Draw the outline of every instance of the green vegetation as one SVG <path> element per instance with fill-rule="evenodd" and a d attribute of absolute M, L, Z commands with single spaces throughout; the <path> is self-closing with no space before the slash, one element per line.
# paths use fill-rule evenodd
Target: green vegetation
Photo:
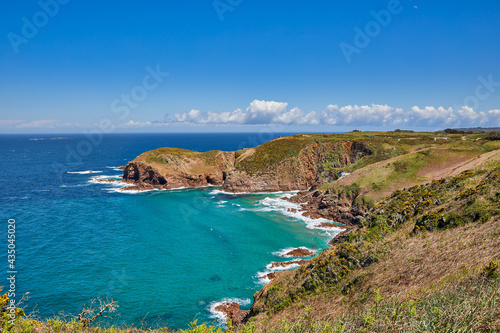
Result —
<path fill-rule="evenodd" d="M 273 282 L 261 300 L 257 300 L 253 309 L 260 323 L 264 325 L 264 318 L 280 318 L 284 321 L 274 321 L 269 332 L 278 332 L 287 327 L 296 332 L 357 332 L 408 331 L 415 332 L 500 330 L 500 315 L 498 308 L 500 301 L 498 270 L 500 231 L 499 219 L 500 211 L 500 167 L 496 164 L 494 168 L 465 172 L 453 177 L 395 192 L 376 205 L 360 227 L 350 232 L 348 240 L 324 251 L 309 264 Z M 431 244 L 444 252 L 427 251 L 429 263 L 420 265 L 432 278 L 415 279 L 405 271 L 407 267 L 424 259 L 417 253 Z M 311 322 L 305 313 L 298 321 L 291 320 L 290 314 L 297 312 L 303 305 L 336 310 L 325 320 L 325 312 L 318 311 Z M 463 247 L 459 244 L 464 230 L 483 230 L 487 237 L 475 235 L 467 238 Z M 447 267 L 447 257 L 452 254 L 462 265 L 458 267 Z M 411 285 L 400 295 L 393 290 L 402 283 Z M 473 251 L 484 251 L 479 259 L 488 261 L 481 265 Z M 386 289 L 387 297 L 380 296 L 380 288 Z M 447 244 L 453 251 L 447 251 L 443 244 Z M 430 262 L 438 263 L 435 268 Z"/>
<path fill-rule="evenodd" d="M 242 169 L 250 175 L 256 174 L 256 173 L 269 170 L 269 167 L 276 165 L 286 159 L 298 158 L 300 151 L 310 144 L 314 143 L 314 138 L 304 135 L 295 135 L 290 137 L 274 140 L 263 144 L 255 148 L 255 152 L 250 156 L 237 163 L 236 166 Z"/>
<path fill-rule="evenodd" d="M 393 157 L 397 156 L 401 153 L 405 152 L 405 148 L 397 147 L 391 142 L 379 137 L 366 135 L 359 135 L 357 132 L 339 135 L 312 134 L 308 135 L 295 135 L 283 138 L 276 139 L 256 147 L 254 153 L 237 161 L 236 167 L 241 169 L 250 175 L 265 172 L 273 172 L 276 166 L 291 161 L 299 161 L 301 153 L 309 152 L 317 157 L 317 162 L 324 172 L 331 174 L 335 181 L 338 177 L 334 176 L 340 171 L 352 171 L 370 164 Z M 342 145 L 346 142 L 354 142 L 358 143 L 359 147 L 353 147 L 353 151 L 367 149 L 365 153 L 358 156 L 349 156 L 352 152 Z M 352 164 L 347 161 L 352 158 L 355 159 Z"/>
<path fill-rule="evenodd" d="M 149 155 L 151 156 L 147 156 L 145 159 L 146 162 L 150 163 L 167 164 L 168 162 L 163 158 L 159 156 L 153 155 Z"/>
<path fill-rule="evenodd" d="M 167 164 L 172 160 L 193 158 L 197 158 L 203 161 L 209 165 L 214 165 L 218 162 L 216 158 L 222 151 L 215 150 L 202 153 L 183 149 L 175 148 L 161 148 L 155 150 L 144 153 L 142 156 L 146 162 L 150 163 Z"/>
<path fill-rule="evenodd" d="M 365 133 L 355 132 L 338 135 L 297 135 L 272 141 L 250 150 L 236 151 L 237 166 L 250 174 L 273 171 L 277 165 L 300 159 L 302 153 L 309 149 L 317 154 L 324 180 L 342 170 L 354 173 L 333 183 L 323 183 L 318 190 L 337 198 L 344 197 L 370 204 L 371 208 L 358 225 L 347 232 L 342 240 L 321 252 L 307 264 L 296 270 L 283 272 L 256 294 L 249 321 L 241 327 L 234 327 L 229 323 L 227 332 L 500 332 L 500 159 L 494 150 L 500 148 L 499 141 L 487 139 L 487 134 L 439 133 L 414 133 L 405 130 L 387 133 Z M 92 320 L 92 315 L 65 320 L 58 318 L 42 321 L 27 317 L 19 310 L 15 326 L 9 326 L 6 307 L 8 300 L 4 294 L 0 300 L 0 327 L 7 332 L 172 332 L 167 329 L 107 328 Z M 168 147 L 144 154 L 146 162 L 168 164 L 169 159 L 196 155 L 212 165 L 220 152 L 197 153 Z M 181 332 L 222 332 L 222 329 L 194 322 L 189 329 Z M 352 163 L 346 163 L 347 155 L 342 153 L 347 141 L 361 143 L 358 150 L 349 149 Z"/>
<path fill-rule="evenodd" d="M 147 152 L 141 155 L 147 163 L 169 164 L 169 159 L 174 158 L 192 157 L 192 156 L 200 154 L 200 153 L 188 150 L 176 148 L 160 148 L 155 150 Z"/>
<path fill-rule="evenodd" d="M 420 232 L 431 231 L 449 228 L 454 228 L 469 223 L 483 223 L 500 216 L 500 207 L 498 203 L 500 196 L 500 167 L 492 170 L 468 171 L 455 177 L 439 180 L 426 185 L 415 186 L 407 190 L 397 191 L 376 205 L 370 214 L 366 216 L 361 227 L 349 233 L 349 241 L 338 245 L 335 250 L 326 251 L 311 261 L 311 266 L 301 266 L 291 283 L 295 288 L 291 291 L 289 283 L 283 285 L 293 301 L 298 295 L 308 292 L 317 291 L 319 286 L 326 288 L 332 285 L 337 285 L 339 280 L 350 273 L 352 267 L 357 267 L 365 262 L 375 261 L 385 254 L 385 248 L 373 245 L 388 235 L 398 230 L 404 225 L 412 225 L 411 237 Z M 268 292 L 272 297 L 267 297 L 265 310 L 275 312 L 282 309 L 284 291 L 274 286 Z M 349 187 L 345 191 L 357 191 L 356 187 Z"/>
<path fill-rule="evenodd" d="M 177 148 L 160 148 L 155 150 L 147 152 L 141 155 L 145 161 L 149 163 L 168 164 L 170 159 L 176 159 L 181 158 L 192 157 L 201 155 L 203 154 L 198 152 Z"/>
<path fill-rule="evenodd" d="M 499 141 L 500 139 L 500 133 L 498 132 L 492 132 L 487 134 L 486 133 L 485 138 L 486 140 L 495 141 Z"/>

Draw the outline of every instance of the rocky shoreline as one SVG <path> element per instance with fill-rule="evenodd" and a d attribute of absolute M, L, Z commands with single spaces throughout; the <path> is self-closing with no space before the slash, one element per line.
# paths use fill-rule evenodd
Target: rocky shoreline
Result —
<path fill-rule="evenodd" d="M 301 191 L 290 197 L 282 199 L 298 205 L 297 208 L 289 208 L 290 213 L 299 214 L 312 219 L 326 219 L 313 226 L 322 230 L 349 228 L 360 223 L 364 214 L 368 211 L 368 206 L 358 200 L 358 193 L 354 191 L 335 191 L 331 189 L 321 189 L 322 184 L 333 182 L 341 177 L 342 169 L 373 153 L 369 144 L 360 141 L 338 140 L 330 140 L 334 137 L 312 137 L 308 135 L 298 135 L 273 140 L 257 147 L 233 152 L 214 151 L 201 153 L 174 148 L 163 148 L 144 153 L 123 167 L 124 171 L 122 182 L 131 184 L 122 191 L 148 191 L 156 189 L 168 189 L 220 186 L 221 191 L 232 193 L 284 192 Z M 217 306 L 214 310 L 223 313 L 235 327 L 246 321 L 250 311 L 241 310 L 239 303 L 226 302 Z M 311 260 L 296 259 L 285 262 L 272 262 L 266 268 L 271 271 L 259 278 L 271 280 L 277 277 L 278 271 L 309 264 Z M 296 248 L 280 255 L 283 257 L 292 257 L 299 258 L 312 257 L 315 252 L 304 248 Z"/>
<path fill-rule="evenodd" d="M 221 312 L 225 315 L 226 319 L 231 321 L 232 325 L 237 326 L 241 325 L 245 320 L 249 312 L 248 310 L 241 310 L 239 304 L 234 302 L 225 302 L 215 307 L 215 311 Z"/>
<path fill-rule="evenodd" d="M 333 222 L 321 222 L 315 228 L 322 229 L 345 229 L 357 225 L 361 222 L 362 217 L 369 211 L 370 205 L 356 202 L 357 196 L 343 194 L 335 197 L 329 190 L 324 191 L 314 190 L 299 192 L 290 197 L 284 197 L 280 199 L 301 205 L 301 209 L 291 208 L 287 210 L 293 213 L 300 213 L 304 216 L 313 219 L 326 219 Z M 120 182 L 131 185 L 122 188 L 121 191 L 149 191 L 157 189 L 160 190 L 167 190 L 167 188 L 157 186 L 147 183 L 138 183 L 122 179 Z M 172 190 L 190 188 L 200 188 L 218 185 L 201 185 L 199 186 L 185 186 L 170 188 Z M 98 181 L 103 183 L 108 182 L 114 182 L 117 180 L 103 179 Z M 293 257 L 298 255 L 289 255 Z"/>
<path fill-rule="evenodd" d="M 174 148 L 163 148 L 144 153 L 123 167 L 122 181 L 131 185 L 122 189 L 124 191 L 147 191 L 159 189 L 193 188 L 211 186 L 220 186 L 221 191 L 232 193 L 245 193 L 302 191 L 284 200 L 301 205 L 300 213 L 306 217 L 329 220 L 317 225 L 322 229 L 338 228 L 338 223 L 348 226 L 358 225 L 369 207 L 358 199 L 359 194 L 355 191 L 343 191 L 321 188 L 322 184 L 335 182 L 343 172 L 337 170 L 349 166 L 364 157 L 374 154 L 369 144 L 359 141 L 328 141 L 332 138 L 318 140 L 306 135 L 297 135 L 273 140 L 257 147 L 233 152 L 212 151 L 203 153 Z M 293 154 L 282 154 L 294 146 Z M 291 213 L 298 213 L 297 209 L 292 209 Z"/>
<path fill-rule="evenodd" d="M 232 323 L 233 327 L 237 327 L 246 323 L 251 317 L 251 310 L 242 310 L 237 302 L 225 302 L 215 307 L 215 310 L 224 314 L 225 318 Z M 291 261 L 281 262 L 273 262 L 266 268 L 273 269 L 281 268 L 286 271 L 288 267 L 295 265 L 306 266 L 310 264 L 311 260 L 296 259 Z M 330 246 L 346 241 L 351 228 L 348 228 L 335 236 L 329 243 Z M 274 271 L 261 276 L 258 278 L 265 280 L 273 280 L 281 273 Z M 302 254 L 306 254 L 305 251 L 312 253 L 311 251 L 305 250 L 302 248 L 298 248 L 286 253 L 294 253 L 299 256 Z M 371 261 L 363 262 L 363 265 L 370 265 L 374 260 L 370 258 Z M 257 293 L 262 293 L 262 289 L 261 291 Z"/>

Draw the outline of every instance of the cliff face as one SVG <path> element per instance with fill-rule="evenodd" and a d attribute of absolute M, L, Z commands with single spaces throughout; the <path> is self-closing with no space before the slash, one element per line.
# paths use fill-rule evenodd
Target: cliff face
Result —
<path fill-rule="evenodd" d="M 192 187 L 211 185 L 217 185 L 222 186 L 222 190 L 235 193 L 242 192 L 267 192 L 301 190 L 306 190 L 337 178 L 337 169 L 348 166 L 365 156 L 373 154 L 368 145 L 362 142 L 345 141 L 319 140 L 313 136 L 302 135 L 276 139 L 252 149 L 246 149 L 236 152 L 228 152 L 214 151 L 202 153 L 172 148 L 164 148 L 144 153 L 131 162 L 125 167 L 123 179 L 140 187 L 148 188 L 152 186 L 167 188 Z"/>
<path fill-rule="evenodd" d="M 368 212 L 371 207 L 364 199 L 360 198 L 360 192 L 358 187 L 354 186 L 338 186 L 325 189 L 306 192 L 301 192 L 294 196 L 288 199 L 289 201 L 302 204 L 302 207 L 305 211 L 304 216 L 308 216 L 312 218 L 325 218 L 333 221 L 342 223 L 348 226 L 354 226 L 359 225 L 364 215 Z"/>
<path fill-rule="evenodd" d="M 197 187 L 211 185 L 222 185 L 228 174 L 232 169 L 234 165 L 234 153 L 230 152 L 213 151 L 202 153 L 173 148 L 164 148 L 144 153 L 125 166 L 123 180 L 134 184 L 139 188 L 161 187 L 167 189 L 186 187 Z"/>
<path fill-rule="evenodd" d="M 254 192 L 306 190 L 338 177 L 336 169 L 348 166 L 365 156 L 373 154 L 365 143 L 348 141 L 324 142 L 316 140 L 312 143 L 305 139 L 303 143 L 289 138 L 281 138 L 257 147 L 251 152 L 243 155 L 236 160 L 234 171 L 223 184 L 222 190 L 230 192 Z"/>

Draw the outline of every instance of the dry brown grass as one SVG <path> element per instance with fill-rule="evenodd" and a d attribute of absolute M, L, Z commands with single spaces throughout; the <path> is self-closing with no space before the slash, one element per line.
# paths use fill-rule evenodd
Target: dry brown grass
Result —
<path fill-rule="evenodd" d="M 257 326 L 264 331 L 278 327 L 285 321 L 291 323 L 297 318 L 307 317 L 316 322 L 335 321 L 349 311 L 359 311 L 356 306 L 372 298 L 374 291 L 378 289 L 383 296 L 388 296 L 386 301 L 403 301 L 409 298 L 417 300 L 421 298 L 450 288 L 482 270 L 493 259 L 500 260 L 500 220 L 496 218 L 482 224 L 470 224 L 447 230 L 410 236 L 413 225 L 407 224 L 389 236 L 385 240 L 375 244 L 373 250 L 385 252 L 378 262 L 365 269 L 357 269 L 352 271 L 346 281 L 364 272 L 363 279 L 346 295 L 341 294 L 339 290 L 315 294 L 308 294 L 285 311 L 279 312 L 270 317 L 263 313 L 256 317 Z M 283 280 L 290 280 L 293 272 L 287 272 L 279 276 Z"/>
<path fill-rule="evenodd" d="M 404 236 L 412 226 L 407 226 L 406 230 L 402 229 L 395 237 L 395 241 L 391 242 L 394 246 L 385 258 L 368 269 L 370 276 L 370 285 L 376 289 L 380 288 L 383 294 L 389 294 L 395 297 L 404 297 L 413 291 L 421 289 L 431 289 L 442 283 L 470 274 L 474 271 L 481 269 L 494 258 L 500 258 L 500 220 L 493 219 L 483 224 L 469 224 L 452 229 L 431 233 L 423 233 L 416 236 Z"/>

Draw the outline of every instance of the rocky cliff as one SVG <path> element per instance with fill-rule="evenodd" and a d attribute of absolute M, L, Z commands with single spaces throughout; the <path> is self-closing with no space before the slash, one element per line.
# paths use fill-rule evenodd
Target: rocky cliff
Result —
<path fill-rule="evenodd" d="M 202 153 L 186 150 L 174 148 L 163 148 L 144 153 L 125 166 L 124 171 L 123 180 L 135 184 L 138 189 L 146 189 L 156 187 L 168 189 L 188 187 L 198 187 L 212 185 L 221 186 L 234 166 L 235 154 L 231 152 L 213 151 Z"/>
<path fill-rule="evenodd" d="M 168 189 L 183 187 L 195 187 L 211 185 L 220 185 L 222 190 L 235 193 L 242 192 L 264 192 L 306 190 L 338 178 L 339 169 L 349 166 L 360 159 L 373 153 L 368 142 L 344 140 L 334 135 L 295 135 L 276 139 L 254 148 L 231 152 L 214 151 L 202 153 L 173 148 L 162 148 L 142 154 L 124 168 L 123 180 L 135 184 L 139 188 L 161 187 Z"/>
<path fill-rule="evenodd" d="M 326 189 L 318 189 L 313 191 L 301 192 L 287 200 L 296 203 L 300 203 L 305 211 L 304 216 L 308 216 L 312 218 L 324 218 L 350 226 L 359 225 L 362 220 L 364 215 L 368 212 L 371 206 L 364 198 L 360 197 L 360 189 L 356 186 L 333 186 Z"/>

